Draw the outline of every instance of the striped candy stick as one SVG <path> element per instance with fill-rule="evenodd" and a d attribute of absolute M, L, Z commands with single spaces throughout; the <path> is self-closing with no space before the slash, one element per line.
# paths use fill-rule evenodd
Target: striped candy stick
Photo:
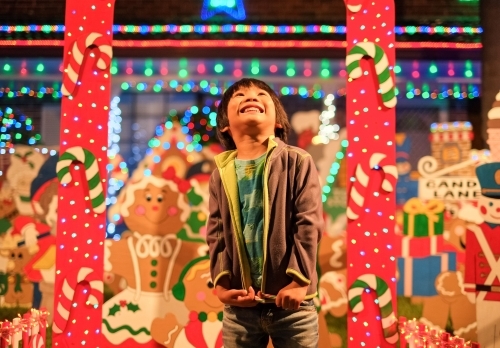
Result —
<path fill-rule="evenodd" d="M 347 217 L 352 220 L 356 220 L 362 212 L 365 200 L 366 192 L 370 179 L 371 170 L 382 170 L 384 174 L 384 178 L 381 187 L 385 192 L 394 192 L 397 183 L 398 175 L 396 166 L 390 162 L 388 160 L 386 155 L 381 153 L 375 153 L 370 157 L 369 168 L 364 169 L 360 163 L 357 164 L 355 174 L 355 180 L 352 184 L 349 192 L 348 205 L 346 212 Z"/>
<path fill-rule="evenodd" d="M 69 184 L 72 180 L 72 176 L 70 172 L 70 165 L 75 161 L 80 162 L 84 165 L 85 169 L 86 178 L 88 182 L 89 194 L 94 212 L 99 214 L 104 212 L 106 208 L 103 187 L 96 158 L 90 151 L 82 147 L 70 147 L 61 156 L 56 167 L 58 179 L 63 184 Z"/>
<path fill-rule="evenodd" d="M 344 0 L 345 3 L 347 8 L 352 12 L 355 13 L 360 11 L 362 7 L 364 0 Z"/>
<path fill-rule="evenodd" d="M 362 58 L 366 56 L 370 57 L 374 60 L 375 68 L 379 84 L 379 87 L 383 103 L 388 108 L 392 108 L 396 106 L 397 101 L 395 93 L 395 85 L 389 67 L 389 60 L 384 50 L 378 45 L 372 42 L 362 42 L 355 45 L 348 53 L 346 59 L 347 70 L 350 78 L 355 79 L 360 78 L 363 74 L 360 64 Z"/>
<path fill-rule="evenodd" d="M 111 43 L 109 39 L 96 32 L 93 32 L 85 36 L 79 38 L 74 42 L 71 51 L 67 53 L 70 54 L 69 61 L 64 71 L 61 91 L 64 96 L 68 96 L 72 94 L 79 83 L 79 77 L 82 63 L 83 63 L 85 51 L 92 46 L 96 46 L 100 52 L 100 56 L 96 64 L 99 69 L 104 70 L 111 64 L 111 60 L 113 55 Z"/>
<path fill-rule="evenodd" d="M 392 344 L 396 343 L 398 340 L 398 329 L 397 320 L 392 307 L 392 297 L 391 292 L 386 282 L 379 277 L 373 274 L 364 274 L 357 278 L 350 287 L 348 293 L 349 306 L 354 314 L 360 313 L 364 308 L 361 295 L 366 289 L 370 289 L 376 292 L 379 307 L 380 307 L 382 327 L 386 341 Z"/>
<path fill-rule="evenodd" d="M 71 311 L 74 310 L 73 302 L 75 295 L 75 290 L 78 285 L 83 282 L 88 282 L 90 286 L 90 292 L 86 293 L 86 297 L 85 306 L 98 306 L 100 303 L 99 298 L 102 298 L 103 290 L 103 285 L 102 276 L 98 275 L 93 269 L 86 267 L 81 267 L 77 273 L 71 272 L 69 276 L 64 279 L 62 287 L 62 292 L 59 299 L 59 302 L 55 310 L 53 322 L 53 332 L 57 334 L 64 332 L 67 326 Z M 80 313 L 83 310 L 81 306 L 77 306 Z"/>
<path fill-rule="evenodd" d="M 39 334 L 35 334 L 37 335 L 32 336 L 29 346 L 31 348 L 44 348 L 46 347 L 44 338 Z"/>
<path fill-rule="evenodd" d="M 12 326 L 11 322 L 7 321 L 5 321 L 1 324 L 0 335 L 0 348 L 8 348 L 10 344 L 12 338 L 11 333 L 13 329 Z"/>

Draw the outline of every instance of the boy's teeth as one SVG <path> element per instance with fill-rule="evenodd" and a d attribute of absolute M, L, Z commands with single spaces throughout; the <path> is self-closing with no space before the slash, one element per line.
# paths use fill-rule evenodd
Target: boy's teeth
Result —
<path fill-rule="evenodd" d="M 259 112 L 260 111 L 259 109 L 254 107 L 249 107 L 251 108 L 247 108 L 243 111 L 246 112 L 251 111 L 255 111 Z"/>

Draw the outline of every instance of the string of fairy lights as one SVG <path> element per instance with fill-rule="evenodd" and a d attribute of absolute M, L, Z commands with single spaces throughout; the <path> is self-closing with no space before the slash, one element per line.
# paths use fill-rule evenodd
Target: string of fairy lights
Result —
<path fill-rule="evenodd" d="M 174 78 L 189 78 L 198 77 L 202 78 L 210 75 L 237 78 L 244 76 L 275 76 L 293 78 L 303 77 L 324 79 L 337 77 L 345 78 L 347 74 L 344 61 L 339 59 L 335 60 L 324 59 L 314 60 L 289 59 L 285 60 L 277 59 L 191 59 L 182 58 L 178 59 L 113 59 L 110 70 L 112 75 L 123 76 L 139 76 L 150 77 L 159 75 Z M 439 78 L 474 79 L 480 77 L 481 62 L 471 60 L 435 61 L 401 60 L 396 62 L 393 70 L 397 77 L 412 80 L 434 79 Z M 39 78 L 62 74 L 63 70 L 62 61 L 58 59 L 0 59 L 0 70 L 4 77 L 8 76 L 12 78 L 19 74 L 24 78 L 28 77 Z"/>
<path fill-rule="evenodd" d="M 41 135 L 35 132 L 31 118 L 15 111 L 10 107 L 0 108 L 0 148 L 10 148 L 17 144 L 36 145 L 40 143 Z"/>
<path fill-rule="evenodd" d="M 332 193 L 334 185 L 335 187 L 335 182 L 341 166 L 341 161 L 345 158 L 345 154 L 347 149 L 348 143 L 348 139 L 343 139 L 340 143 L 340 149 L 335 156 L 335 160 L 332 164 L 328 175 L 326 178 L 326 182 L 323 186 L 322 191 L 322 201 L 324 204 Z"/>
<path fill-rule="evenodd" d="M 288 35 L 311 34 L 346 34 L 346 25 L 340 25 L 315 24 L 307 25 L 282 25 L 260 24 L 165 24 L 149 25 L 115 24 L 113 27 L 113 33 L 130 34 L 160 34 L 164 33 L 173 34 L 188 34 L 192 33 L 203 34 L 215 34 L 219 33 L 228 34 L 232 33 L 251 34 L 277 34 Z M 402 35 L 406 34 L 411 35 L 419 34 L 434 35 L 457 35 L 461 34 L 474 35 L 482 34 L 483 30 L 481 27 L 465 26 L 443 26 L 396 26 L 394 30 L 396 35 Z M 9 33 L 43 33 L 47 34 L 56 33 L 62 33 L 66 30 L 63 24 L 52 25 L 46 24 L 33 24 L 29 25 L 0 25 L 0 32 Z"/>
<path fill-rule="evenodd" d="M 123 82 L 119 85 L 124 92 L 143 93 L 178 92 L 179 93 L 196 93 L 200 92 L 210 94 L 214 96 L 221 96 L 225 88 L 217 81 L 208 82 L 207 80 L 193 81 L 170 80 L 170 81 L 158 80 L 154 82 Z M 404 97 L 408 99 L 420 98 L 425 99 L 445 99 L 449 98 L 458 99 L 473 99 L 480 96 L 479 86 L 472 84 L 454 83 L 446 85 L 442 85 L 440 90 L 430 87 L 429 83 L 424 83 L 417 88 L 413 82 L 406 82 L 403 94 L 399 87 L 396 88 L 396 94 L 399 98 Z M 15 98 L 24 97 L 43 98 L 51 95 L 54 99 L 63 98 L 59 88 L 41 86 L 36 91 L 27 86 L 17 89 L 12 89 L 9 87 L 0 87 L 0 99 L 5 98 Z M 312 87 L 303 85 L 293 86 L 283 86 L 277 89 L 278 95 L 285 96 L 299 96 L 303 98 L 311 98 L 320 99 L 331 93 L 318 84 L 314 84 Z M 340 88 L 332 94 L 338 98 L 345 97 L 346 93 L 345 88 Z"/>

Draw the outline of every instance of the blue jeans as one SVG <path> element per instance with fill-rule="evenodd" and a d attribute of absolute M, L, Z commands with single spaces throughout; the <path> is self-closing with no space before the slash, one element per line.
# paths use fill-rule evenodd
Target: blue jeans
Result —
<path fill-rule="evenodd" d="M 298 310 L 286 310 L 278 307 L 274 304 L 259 304 L 254 307 L 248 307 L 224 306 L 223 329 L 222 329 L 224 348 L 266 348 L 270 337 L 275 348 L 318 348 L 318 315 L 312 299 L 302 304 Z"/>

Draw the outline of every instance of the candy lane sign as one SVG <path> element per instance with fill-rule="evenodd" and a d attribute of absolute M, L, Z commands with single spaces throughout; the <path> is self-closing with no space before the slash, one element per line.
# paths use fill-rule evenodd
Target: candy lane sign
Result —
<path fill-rule="evenodd" d="M 440 178 L 419 178 L 419 198 L 424 199 L 462 200 L 477 200 L 481 193 L 481 190 L 478 181 L 476 177 L 444 177 Z"/>

